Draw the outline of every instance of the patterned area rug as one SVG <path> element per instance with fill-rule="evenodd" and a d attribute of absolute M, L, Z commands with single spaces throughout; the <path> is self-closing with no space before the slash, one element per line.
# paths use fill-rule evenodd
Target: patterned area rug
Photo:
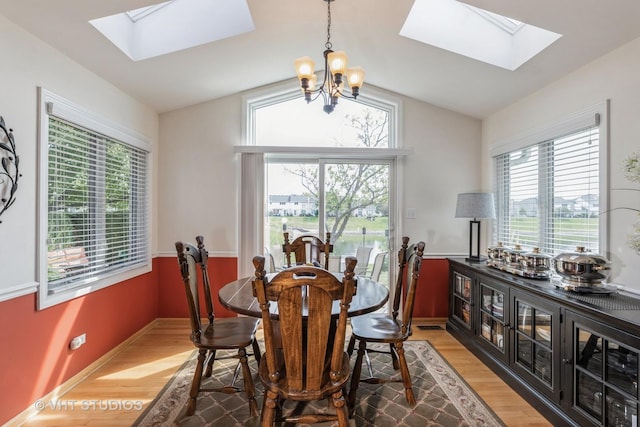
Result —
<path fill-rule="evenodd" d="M 401 382 L 374 385 L 363 383 L 359 386 L 357 406 L 351 425 L 360 426 L 436 426 L 453 427 L 476 426 L 505 426 L 502 422 L 485 404 L 459 375 L 427 341 L 407 341 L 405 345 L 407 359 L 412 377 L 417 404 L 414 408 L 407 406 Z M 209 426 L 222 427 L 259 425 L 259 417 L 250 418 L 248 406 L 244 392 L 228 395 L 221 393 L 201 393 L 198 398 L 196 412 L 192 417 L 185 416 L 185 406 L 195 365 L 195 351 L 134 424 L 138 427 L 157 426 Z M 231 378 L 235 360 L 216 361 L 212 377 L 203 381 L 219 382 L 215 378 Z M 382 375 L 399 377 L 399 371 L 393 371 L 388 355 L 372 353 L 372 365 L 382 371 Z M 262 385 L 254 374 L 258 407 L 262 401 Z M 314 404 L 316 410 L 330 410 L 324 400 Z M 255 361 L 252 357 L 250 365 L 252 372 L 258 371 Z M 362 376 L 368 375 L 367 366 L 363 364 Z"/>

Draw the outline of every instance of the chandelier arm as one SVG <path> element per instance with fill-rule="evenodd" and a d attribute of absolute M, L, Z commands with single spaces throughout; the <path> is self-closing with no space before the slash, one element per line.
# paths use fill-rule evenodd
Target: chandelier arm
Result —
<path fill-rule="evenodd" d="M 346 98 L 349 99 L 356 99 L 357 97 L 357 95 L 353 95 L 353 93 L 349 94 L 346 93 L 338 89 L 336 89 L 335 92 L 336 93 L 340 95 L 340 97 Z"/>

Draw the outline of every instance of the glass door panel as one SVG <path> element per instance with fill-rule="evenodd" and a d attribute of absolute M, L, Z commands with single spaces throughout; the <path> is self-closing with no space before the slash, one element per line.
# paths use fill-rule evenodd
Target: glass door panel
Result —
<path fill-rule="evenodd" d="M 621 390 L 637 398 L 638 353 L 637 351 L 607 340 L 606 363 L 606 377 L 611 384 L 617 387 Z"/>
<path fill-rule="evenodd" d="M 497 290 L 481 281 L 480 282 L 481 306 L 480 314 L 481 326 L 481 336 L 487 343 L 496 348 L 502 353 L 504 353 L 504 331 L 505 327 L 504 318 L 504 307 L 505 295 L 504 291 Z"/>
<path fill-rule="evenodd" d="M 471 329 L 471 280 L 470 278 L 460 274 L 457 272 L 453 272 L 453 316 L 463 323 L 467 328 Z"/>
<path fill-rule="evenodd" d="M 389 252 L 390 209 L 389 198 L 389 173 L 390 165 L 383 163 L 361 162 L 362 163 L 326 161 L 322 162 L 324 173 L 322 177 L 324 191 L 320 199 L 324 213 L 324 229 L 331 233 L 334 249 L 334 257 L 338 259 L 342 270 L 346 256 L 356 256 L 359 260 L 355 271 L 360 275 L 371 276 L 376 255 L 382 252 Z M 380 276 L 375 278 L 381 283 L 389 285 L 389 260 L 395 258 L 387 256 Z"/>
<path fill-rule="evenodd" d="M 575 360 L 573 367 L 574 386 L 573 405 L 581 410 L 576 412 L 577 416 L 587 412 L 589 421 L 602 426 L 636 426 L 639 401 L 637 381 L 638 373 L 639 344 L 637 339 L 629 336 L 620 331 L 593 321 L 583 319 L 572 313 L 568 317 L 568 326 L 573 326 L 569 332 L 573 337 L 573 349 Z"/>
<path fill-rule="evenodd" d="M 552 370 L 553 366 L 552 349 L 552 315 L 548 312 L 516 298 L 515 302 L 516 306 L 517 325 L 516 330 L 516 361 L 524 370 L 550 387 L 552 384 Z"/>
<path fill-rule="evenodd" d="M 318 164 L 296 163 L 279 163 L 271 162 L 266 164 L 265 170 L 266 180 L 266 201 L 264 234 L 265 248 L 273 263 L 271 270 L 278 270 L 286 263 L 282 249 L 284 241 L 283 231 L 289 232 L 290 241 L 303 234 L 311 234 L 325 239 L 324 233 L 320 234 L 318 200 L 316 191 L 318 187 Z"/>

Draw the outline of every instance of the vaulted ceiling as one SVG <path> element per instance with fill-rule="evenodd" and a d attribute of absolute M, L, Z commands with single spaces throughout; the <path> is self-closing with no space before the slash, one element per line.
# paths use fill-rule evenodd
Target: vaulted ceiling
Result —
<path fill-rule="evenodd" d="M 369 84 L 471 116 L 482 118 L 541 88 L 606 53 L 640 36 L 640 0 L 467 0 L 466 3 L 562 34 L 559 40 L 513 72 L 403 37 L 399 33 L 413 4 L 413 0 L 335 0 L 332 4 L 332 39 L 334 50 L 346 50 L 352 63 L 362 65 L 366 71 L 364 91 Z M 247 0 L 255 27 L 255 31 L 169 54 L 135 62 L 120 51 L 90 24 L 89 20 L 154 4 L 160 0 L 0 0 L 0 13 L 18 25 L 101 77 L 160 112 L 164 112 L 295 77 L 292 60 L 308 54 L 320 64 L 326 38 L 326 2 L 322 0 Z"/>

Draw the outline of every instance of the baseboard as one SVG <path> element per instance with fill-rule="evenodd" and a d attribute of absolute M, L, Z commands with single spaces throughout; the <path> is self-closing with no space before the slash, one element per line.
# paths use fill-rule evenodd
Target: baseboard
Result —
<path fill-rule="evenodd" d="M 40 400 L 46 402 L 54 401 L 80 383 L 124 349 L 150 330 L 157 326 L 159 322 L 168 319 L 155 319 L 132 335 L 123 342 L 105 354 L 57 387 L 52 391 L 36 400 Z M 18 427 L 40 412 L 31 404 L 29 407 L 8 422 L 2 427 Z"/>
<path fill-rule="evenodd" d="M 442 323 L 442 324 L 446 323 L 446 322 L 448 318 L 444 317 L 443 318 L 435 317 L 419 318 L 421 317 L 413 317 L 412 322 L 414 324 L 427 324 Z"/>

